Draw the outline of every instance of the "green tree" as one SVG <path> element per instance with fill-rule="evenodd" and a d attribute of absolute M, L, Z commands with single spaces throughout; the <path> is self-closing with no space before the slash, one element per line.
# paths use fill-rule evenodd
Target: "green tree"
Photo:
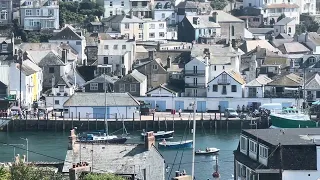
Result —
<path fill-rule="evenodd" d="M 278 22 L 282 19 L 286 17 L 285 14 L 282 14 L 278 17 L 277 22 Z"/>
<path fill-rule="evenodd" d="M 225 0 L 212 0 L 210 4 L 213 9 L 218 10 L 222 10 L 227 6 L 228 2 Z"/>
<path fill-rule="evenodd" d="M 48 168 L 42 167 L 38 167 L 31 165 L 26 165 L 22 163 L 19 163 L 21 164 L 11 166 L 10 168 L 10 172 L 11 176 L 10 179 L 13 180 L 63 180 L 64 178 L 62 174 L 58 174 Z"/>
<path fill-rule="evenodd" d="M 9 171 L 4 168 L 5 167 L 0 167 L 0 179 L 3 180 L 9 180 L 10 179 L 10 175 Z"/>
<path fill-rule="evenodd" d="M 119 176 L 117 176 L 113 174 L 96 174 L 90 173 L 86 175 L 82 178 L 80 179 L 85 180 L 125 180 L 125 179 Z"/>

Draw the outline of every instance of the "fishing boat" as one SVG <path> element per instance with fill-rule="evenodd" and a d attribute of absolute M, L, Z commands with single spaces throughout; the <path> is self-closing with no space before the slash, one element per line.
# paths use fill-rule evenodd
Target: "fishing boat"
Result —
<path fill-rule="evenodd" d="M 192 148 L 193 142 L 192 140 L 179 141 L 175 142 L 168 142 L 164 140 L 163 141 L 158 143 L 158 147 L 160 148 L 167 149 L 177 149 Z"/>
<path fill-rule="evenodd" d="M 160 139 L 166 139 L 173 138 L 174 131 L 158 131 L 154 133 L 155 139 L 159 140 Z M 142 138 L 146 137 L 147 134 L 144 129 L 143 132 L 142 131 L 141 136 Z"/>
<path fill-rule="evenodd" d="M 275 113 L 271 112 L 270 116 L 271 122 L 273 127 L 284 128 L 307 128 L 318 127 L 318 123 L 314 121 L 310 120 L 310 118 L 308 114 L 305 114 L 301 112 L 295 108 L 285 108 L 279 113 Z"/>
<path fill-rule="evenodd" d="M 106 133 L 100 134 L 102 133 L 84 133 L 83 135 L 79 137 L 79 141 L 84 142 L 99 142 L 113 144 L 124 144 L 127 140 L 129 138 L 120 136 L 112 135 L 107 135 Z"/>
<path fill-rule="evenodd" d="M 195 155 L 209 155 L 218 153 L 220 150 L 221 149 L 213 148 L 208 148 L 205 150 L 201 150 L 195 151 Z"/>

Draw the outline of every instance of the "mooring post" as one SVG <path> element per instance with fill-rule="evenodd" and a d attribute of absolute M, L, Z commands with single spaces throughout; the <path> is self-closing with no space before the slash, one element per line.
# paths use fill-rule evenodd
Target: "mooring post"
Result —
<path fill-rule="evenodd" d="M 96 116 L 96 130 L 98 130 L 98 120 Z"/>
<path fill-rule="evenodd" d="M 145 132 L 148 132 L 148 120 L 146 120 L 145 123 Z"/>
<path fill-rule="evenodd" d="M 116 129 L 118 129 L 118 120 L 117 113 L 115 114 L 116 124 Z"/>
<path fill-rule="evenodd" d="M 74 128 L 73 119 L 73 112 L 71 112 L 71 116 L 72 126 L 72 130 Z"/>
<path fill-rule="evenodd" d="M 155 128 L 155 114 L 153 112 L 153 129 L 152 129 L 154 132 Z"/>
<path fill-rule="evenodd" d="M 132 125 L 132 129 L 134 132 L 135 128 L 135 118 L 133 118 Z"/>
<path fill-rule="evenodd" d="M 140 130 L 142 130 L 142 124 L 141 117 L 141 113 L 139 113 L 140 125 Z"/>
<path fill-rule="evenodd" d="M 228 128 L 229 120 L 227 117 L 226 121 L 226 125 L 227 131 L 228 133 Z"/>
<path fill-rule="evenodd" d="M 27 116 L 27 112 L 26 110 L 25 119 L 25 130 L 27 130 L 27 118 L 28 120 Z"/>
<path fill-rule="evenodd" d="M 89 121 L 89 117 L 88 115 L 87 128 L 89 132 L 90 128 L 89 125 L 90 127 Z"/>
<path fill-rule="evenodd" d="M 40 117 L 39 116 L 39 111 L 37 114 L 37 130 L 41 129 L 39 128 L 40 124 L 39 126 L 39 121 Z"/>
<path fill-rule="evenodd" d="M 173 114 L 173 119 L 172 130 L 174 131 L 175 118 L 174 117 L 175 114 Z"/>
<path fill-rule="evenodd" d="M 55 131 L 57 131 L 57 114 L 55 112 Z"/>
<path fill-rule="evenodd" d="M 80 116 L 80 112 L 78 112 L 78 116 L 79 122 L 81 121 Z"/>
<path fill-rule="evenodd" d="M 62 116 L 63 120 L 63 131 L 65 131 L 65 124 L 64 111 Z"/>
<path fill-rule="evenodd" d="M 167 121 L 165 116 L 165 129 L 167 132 Z"/>
<path fill-rule="evenodd" d="M 241 128 L 240 126 L 241 131 L 243 127 L 243 120 L 241 118 L 240 122 L 241 120 L 240 124 Z"/>
<path fill-rule="evenodd" d="M 158 116 L 158 131 L 160 131 L 160 120 Z"/>

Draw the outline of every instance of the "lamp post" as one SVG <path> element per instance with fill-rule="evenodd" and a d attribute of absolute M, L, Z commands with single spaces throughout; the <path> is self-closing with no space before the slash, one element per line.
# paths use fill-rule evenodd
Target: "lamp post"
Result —
<path fill-rule="evenodd" d="M 20 79 L 19 84 L 19 105 L 20 113 L 19 113 L 20 115 L 19 116 L 21 121 L 22 113 L 22 96 L 21 92 L 22 88 L 22 61 L 23 63 L 22 51 L 20 48 L 18 52 L 18 56 L 19 70 L 20 68 L 19 75 Z"/>
<path fill-rule="evenodd" d="M 29 140 L 28 142 L 28 138 L 21 138 L 21 137 L 19 138 L 26 141 L 26 149 L 27 147 L 26 152 L 27 150 L 26 155 L 26 162 L 28 162 L 28 152 L 29 154 L 28 144 Z"/>
<path fill-rule="evenodd" d="M 16 150 L 15 151 L 16 146 L 20 146 L 24 147 L 26 145 L 22 144 L 2 144 L 5 146 L 12 146 L 13 148 L 13 162 L 15 160 Z"/>

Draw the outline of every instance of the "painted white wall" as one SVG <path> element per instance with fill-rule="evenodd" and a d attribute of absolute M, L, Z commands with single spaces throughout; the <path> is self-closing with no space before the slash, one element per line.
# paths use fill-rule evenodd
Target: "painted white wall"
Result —
<path fill-rule="evenodd" d="M 84 37 L 82 40 L 49 40 L 49 43 L 65 43 L 70 45 L 78 54 L 78 59 L 79 57 L 82 61 L 83 60 L 87 58 L 85 54 L 86 41 Z M 79 45 L 76 44 L 78 43 Z"/>
<path fill-rule="evenodd" d="M 249 97 L 249 88 L 256 88 L 256 93 L 257 91 L 256 96 L 258 98 L 262 98 L 264 94 L 264 87 L 246 87 L 245 85 L 244 90 L 244 97 L 247 98 Z"/>
<path fill-rule="evenodd" d="M 47 107 L 53 107 L 55 109 L 64 109 L 63 104 L 71 97 L 69 96 L 65 96 L 61 95 L 63 96 L 47 96 L 46 99 L 46 103 Z M 59 100 L 59 104 L 55 104 L 56 99 L 58 102 Z"/>
<path fill-rule="evenodd" d="M 145 94 L 149 95 L 147 96 L 158 97 L 173 97 L 171 96 L 177 97 L 178 94 L 176 93 L 172 93 L 166 90 L 167 89 L 160 88 L 156 88 L 158 89 L 155 89 Z"/>
<path fill-rule="evenodd" d="M 166 21 L 162 20 L 156 21 L 151 20 L 153 21 L 146 21 L 144 24 L 143 33 L 143 37 L 144 41 L 150 41 L 163 40 L 167 39 L 167 25 Z M 160 32 L 162 35 L 164 36 L 160 36 Z M 154 35 L 155 36 L 150 36 L 150 35 Z"/>
<path fill-rule="evenodd" d="M 291 36 L 292 38 L 295 34 L 295 21 L 292 21 L 286 25 L 274 25 L 274 30 L 275 36 L 277 36 L 281 33 L 285 33 Z M 291 30 L 290 32 L 288 31 Z"/>
<path fill-rule="evenodd" d="M 227 82 L 231 81 L 229 85 L 225 85 L 226 86 L 227 94 L 222 94 L 223 87 L 224 85 L 219 85 L 218 83 L 219 79 L 221 82 L 221 78 L 222 74 L 221 74 L 216 78 L 208 83 L 208 87 L 207 97 L 242 97 L 243 88 L 244 86 L 240 84 L 231 77 L 226 73 L 224 74 L 227 74 Z M 233 92 L 231 91 L 232 85 L 236 85 L 237 87 L 237 92 Z M 213 92 L 213 85 L 218 85 L 218 92 Z"/>
<path fill-rule="evenodd" d="M 175 4 L 172 4 L 170 9 L 164 9 L 165 4 L 168 3 L 172 3 L 172 1 L 158 1 L 158 0 L 154 2 L 154 4 L 153 9 L 154 7 L 153 16 L 154 20 L 159 21 L 159 20 L 164 21 L 166 21 L 168 25 L 172 25 L 176 24 L 177 20 L 177 16 L 175 12 L 174 5 Z M 162 5 L 162 8 L 155 9 L 158 3 Z"/>
<path fill-rule="evenodd" d="M 316 0 L 296 0 L 296 1 L 300 8 L 299 9 L 301 14 L 304 13 L 308 13 L 314 15 L 316 14 Z"/>
<path fill-rule="evenodd" d="M 147 88 L 147 79 L 145 79 L 140 85 L 140 96 L 146 96 Z"/>
<path fill-rule="evenodd" d="M 110 16 L 112 11 L 112 15 L 117 15 L 128 14 L 130 10 L 130 4 L 129 0 L 122 0 L 118 1 L 110 0 L 104 0 L 104 10 L 105 8 L 104 17 L 106 18 Z M 110 6 L 110 2 L 112 2 L 112 6 Z"/>

